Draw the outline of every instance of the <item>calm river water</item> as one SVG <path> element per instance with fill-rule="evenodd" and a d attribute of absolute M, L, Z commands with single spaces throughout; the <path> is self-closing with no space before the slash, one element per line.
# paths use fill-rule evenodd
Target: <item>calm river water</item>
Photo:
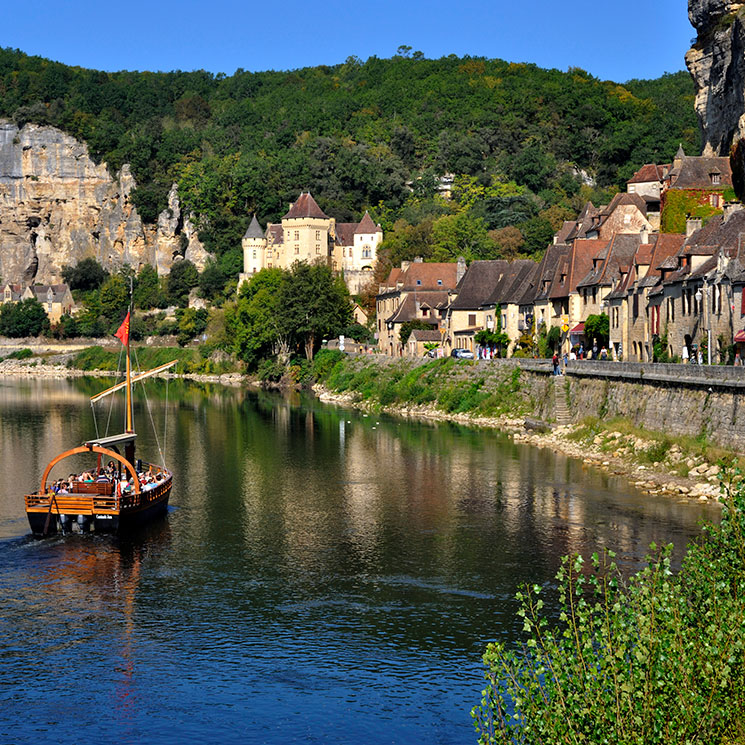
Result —
<path fill-rule="evenodd" d="M 30 538 L 21 495 L 37 485 L 45 465 L 56 453 L 95 435 L 87 397 L 107 384 L 93 380 L 39 381 L 0 379 L 0 741 L 11 743 L 182 743 L 474 743 L 469 712 L 482 690 L 481 654 L 488 640 L 518 638 L 514 594 L 521 581 L 551 584 L 563 553 L 612 547 L 629 568 L 639 565 L 651 540 L 684 546 L 702 518 L 716 518 L 713 508 L 642 495 L 624 481 L 606 476 L 562 456 L 513 443 L 496 433 L 364 415 L 300 399 L 177 383 L 156 383 L 150 399 L 162 444 L 164 412 L 170 410 L 165 449 L 176 478 L 168 517 L 131 540 L 78 535 L 40 540 Z M 151 433 L 141 432 L 138 452 L 145 458 L 156 449 Z"/>

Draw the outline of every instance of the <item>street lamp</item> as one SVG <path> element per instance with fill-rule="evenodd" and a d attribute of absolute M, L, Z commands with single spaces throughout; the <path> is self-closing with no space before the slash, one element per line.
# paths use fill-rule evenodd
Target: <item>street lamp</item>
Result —
<path fill-rule="evenodd" d="M 700 287 L 694 296 L 701 310 L 702 323 L 705 319 L 705 306 L 702 305 L 702 301 L 705 297 L 708 305 L 708 296 L 709 294 L 706 279 L 704 279 L 703 289 L 704 289 L 703 295 Z M 711 325 L 709 321 L 707 325 L 707 364 L 711 366 L 711 356 L 712 352 L 711 347 Z"/>

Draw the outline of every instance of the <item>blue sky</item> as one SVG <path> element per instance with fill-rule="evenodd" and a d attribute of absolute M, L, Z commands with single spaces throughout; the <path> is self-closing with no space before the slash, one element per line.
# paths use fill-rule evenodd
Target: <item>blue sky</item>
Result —
<path fill-rule="evenodd" d="M 687 4 L 681 0 L 627 0 L 624 4 L 578 0 L 549 1 L 545 0 L 429 0 L 380 0 L 376 4 L 331 0 L 316 3 L 293 0 L 260 3 L 223 0 L 202 1 L 136 0 L 120 3 L 85 0 L 24 0 L 13 13 L 5 13 L 0 31 L 0 46 L 16 48 L 69 64 L 105 70 L 206 70 L 231 74 L 238 68 L 249 70 L 286 69 L 343 62 L 349 55 L 391 57 L 399 45 L 408 45 L 432 59 L 450 54 L 492 57 L 566 70 L 570 65 L 583 68 L 599 78 L 622 82 L 631 78 L 649 78 L 684 69 L 684 55 L 695 33 L 687 19 Z"/>

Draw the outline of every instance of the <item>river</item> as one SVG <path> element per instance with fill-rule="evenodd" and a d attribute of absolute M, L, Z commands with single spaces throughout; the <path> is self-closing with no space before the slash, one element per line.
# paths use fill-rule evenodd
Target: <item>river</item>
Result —
<path fill-rule="evenodd" d="M 95 435 L 88 397 L 109 383 L 89 379 L 45 380 L 0 378 L 0 741 L 16 743 L 184 743 L 474 743 L 470 712 L 482 689 L 481 655 L 488 640 L 519 638 L 514 595 L 521 581 L 551 585 L 562 555 L 611 547 L 628 570 L 641 566 L 649 542 L 675 542 L 677 558 L 702 519 L 718 516 L 715 507 L 644 495 L 627 483 L 552 452 L 515 444 L 498 433 L 445 424 L 414 422 L 334 408 L 313 400 L 177 382 L 154 381 L 149 405 L 175 479 L 169 515 L 130 540 L 88 535 L 31 539 L 23 508 L 23 492 L 36 488 L 45 466 L 54 455 Z M 139 455 L 158 452 L 142 399 L 137 399 Z M 110 414 L 106 405 L 97 416 L 101 433 Z M 121 422 L 121 408 L 113 408 L 111 422 Z"/>

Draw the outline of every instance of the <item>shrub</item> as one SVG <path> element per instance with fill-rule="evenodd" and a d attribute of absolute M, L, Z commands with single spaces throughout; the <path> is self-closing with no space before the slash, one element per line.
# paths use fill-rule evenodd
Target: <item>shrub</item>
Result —
<path fill-rule="evenodd" d="M 15 351 L 7 355 L 4 359 L 8 359 L 19 360 L 27 359 L 33 356 L 32 350 L 27 348 L 23 348 Z"/>
<path fill-rule="evenodd" d="M 724 509 L 720 526 L 706 525 L 701 538 L 690 545 L 678 576 L 672 575 L 669 546 L 660 548 L 652 544 L 647 567 L 625 580 L 610 551 L 593 555 L 589 570 L 580 556 L 565 557 L 557 575 L 559 602 L 558 624 L 551 626 L 544 613 L 541 586 L 526 586 L 517 595 L 526 643 L 518 650 L 508 650 L 502 642 L 490 643 L 484 656 L 487 683 L 481 702 L 472 712 L 480 743 L 553 743 L 568 742 L 660 745 L 672 743 L 740 743 L 745 730 L 745 490 L 739 471 L 729 471 L 723 489 Z"/>
<path fill-rule="evenodd" d="M 271 359 L 263 359 L 258 366 L 258 376 L 260 381 L 265 382 L 279 382 L 285 373 L 286 369 L 282 364 L 275 360 Z"/>
<path fill-rule="evenodd" d="M 314 357 L 312 364 L 312 373 L 316 380 L 323 381 L 327 379 L 335 365 L 345 357 L 344 353 L 336 350 L 321 349 Z"/>

